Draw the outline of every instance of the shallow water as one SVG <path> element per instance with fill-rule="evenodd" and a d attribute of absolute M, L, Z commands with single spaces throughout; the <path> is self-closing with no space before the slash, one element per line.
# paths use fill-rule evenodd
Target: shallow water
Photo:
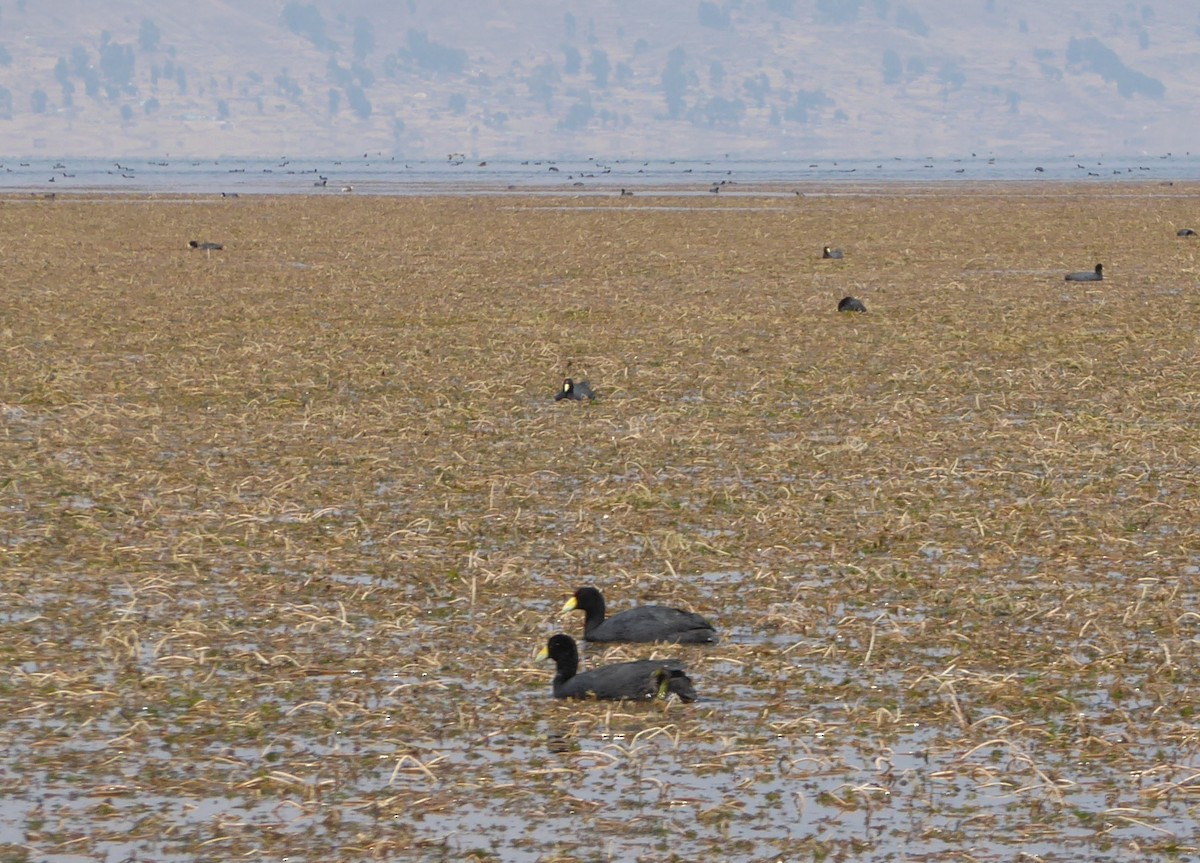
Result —
<path fill-rule="evenodd" d="M 808 184 L 853 183 L 857 186 L 994 181 L 1064 182 L 1167 181 L 1200 179 L 1200 156 L 1168 154 L 1082 158 L 1068 155 L 1046 158 L 971 155 L 958 158 L 919 159 L 793 160 L 640 160 L 591 158 L 572 160 L 407 161 L 383 156 L 339 160 L 218 158 L 210 160 L 84 159 L 9 158 L 0 163 L 0 191 L 273 194 L 347 194 L 422 195 L 521 192 L 620 194 L 621 188 L 635 192 L 653 189 L 684 195 L 736 194 L 743 188 L 795 186 L 806 194 L 845 194 L 827 189 L 808 188 Z"/>

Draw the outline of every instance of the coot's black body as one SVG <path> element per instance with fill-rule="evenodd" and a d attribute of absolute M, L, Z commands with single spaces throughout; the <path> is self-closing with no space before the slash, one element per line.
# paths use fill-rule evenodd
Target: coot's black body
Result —
<path fill-rule="evenodd" d="M 573 639 L 561 633 L 551 637 L 538 657 L 541 661 L 548 658 L 555 660 L 557 672 L 552 685 L 555 698 L 592 698 L 604 700 L 645 700 L 668 697 L 672 692 L 683 702 L 694 702 L 698 696 L 682 664 L 674 660 L 641 660 L 610 665 L 578 674 L 578 650 Z"/>
<path fill-rule="evenodd" d="M 682 610 L 658 605 L 635 607 L 606 619 L 605 615 L 606 607 L 602 594 L 593 587 L 582 587 L 563 606 L 563 613 L 581 609 L 585 614 L 584 639 L 593 642 L 631 642 L 636 643 L 659 642 L 705 644 L 716 643 L 718 637 L 714 627 L 700 615 Z"/>
<path fill-rule="evenodd" d="M 1086 282 L 1103 280 L 1102 270 L 1103 270 L 1102 264 L 1097 263 L 1093 271 L 1088 271 L 1068 273 L 1064 278 L 1067 281 Z"/>
<path fill-rule="evenodd" d="M 565 378 L 561 389 L 555 396 L 555 401 L 568 400 L 579 401 L 590 400 L 594 400 L 596 396 L 588 381 L 575 382 L 570 378 Z"/>

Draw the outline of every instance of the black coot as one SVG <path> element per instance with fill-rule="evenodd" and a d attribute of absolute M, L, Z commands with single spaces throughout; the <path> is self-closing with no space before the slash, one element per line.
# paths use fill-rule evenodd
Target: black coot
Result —
<path fill-rule="evenodd" d="M 1073 272 L 1065 275 L 1065 281 L 1099 281 L 1103 280 L 1102 269 L 1102 264 L 1097 263 L 1093 271 Z"/>
<path fill-rule="evenodd" d="M 668 697 L 672 692 L 683 702 L 694 702 L 698 696 L 681 663 L 674 660 L 641 660 L 604 666 L 587 672 L 577 673 L 579 657 L 575 641 L 565 634 L 558 634 L 551 637 L 538 656 L 538 660 L 553 659 L 558 669 L 553 682 L 553 693 L 555 698 L 593 698 L 607 700 L 643 700 Z"/>
<path fill-rule="evenodd" d="M 562 613 L 581 610 L 585 613 L 584 639 L 593 642 L 633 642 L 716 643 L 718 637 L 714 627 L 700 615 L 678 609 L 655 605 L 637 607 L 617 614 L 610 618 L 605 618 L 605 602 L 600 592 L 592 587 L 581 587 L 563 606 Z"/>
<path fill-rule="evenodd" d="M 594 400 L 596 396 L 588 381 L 575 382 L 570 378 L 565 378 L 561 389 L 555 396 L 555 401 L 566 400 L 582 401 L 585 400 Z"/>

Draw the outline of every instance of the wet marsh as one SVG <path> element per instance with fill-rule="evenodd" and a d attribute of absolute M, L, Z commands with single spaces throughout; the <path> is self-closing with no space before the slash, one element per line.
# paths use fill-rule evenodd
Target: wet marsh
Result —
<path fill-rule="evenodd" d="M 7 269 L 0 293 L 0 741 L 0 859 L 15 860 L 379 859 L 544 861 L 797 860 L 1148 860 L 1194 855 L 1200 775 L 1197 687 L 1200 478 L 1200 241 L 1175 236 L 1198 221 L 1196 186 L 1038 187 L 999 183 L 791 195 L 422 198 L 8 198 L 0 203 Z M 652 601 L 700 611 L 723 635 L 718 646 L 582 645 L 583 667 L 653 656 L 683 659 L 701 697 L 692 705 L 559 702 L 551 698 L 552 665 L 533 661 L 552 632 L 581 633 L 581 616 L 559 616 L 565 598 L 588 582 L 602 587 L 611 612 Z M 594 404 L 552 401 L 566 375 L 595 385 Z M 1065 284 L 1063 274 L 1101 261 L 1104 282 Z M 837 314 L 844 295 L 863 299 L 867 314 Z M 191 240 L 223 242 L 223 251 L 190 251 Z M 820 260 L 826 243 L 845 250 L 844 260 Z"/>

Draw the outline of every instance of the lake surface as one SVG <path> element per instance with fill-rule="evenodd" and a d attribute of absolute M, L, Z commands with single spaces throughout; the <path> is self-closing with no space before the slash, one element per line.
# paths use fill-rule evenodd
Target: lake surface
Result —
<path fill-rule="evenodd" d="M 244 194 L 302 194 L 355 191 L 385 195 L 526 192 L 618 193 L 622 190 L 665 189 L 680 193 L 736 192 L 739 186 L 782 186 L 839 181 L 873 183 L 979 181 L 1077 182 L 1200 180 L 1200 156 L 1163 154 L 1114 157 L 1003 158 L 979 155 L 933 159 L 767 160 L 721 159 L 697 160 L 587 159 L 476 160 L 455 155 L 444 160 L 416 161 L 381 155 L 351 159 L 171 159 L 51 159 L 16 158 L 0 161 L 0 191 L 174 192 Z"/>

